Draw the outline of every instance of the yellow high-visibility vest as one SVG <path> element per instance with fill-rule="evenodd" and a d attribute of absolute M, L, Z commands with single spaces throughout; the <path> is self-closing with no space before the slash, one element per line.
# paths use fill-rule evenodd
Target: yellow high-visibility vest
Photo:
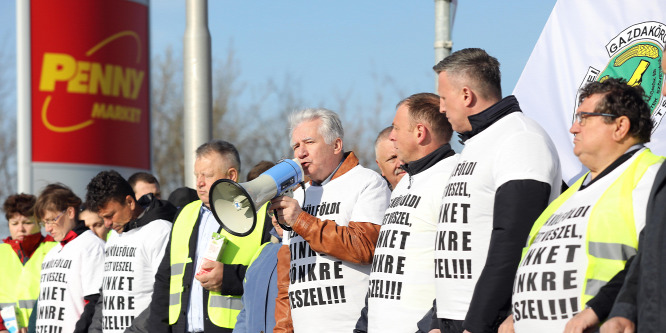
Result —
<path fill-rule="evenodd" d="M 186 205 L 182 210 L 174 224 L 171 237 L 170 265 L 171 270 L 169 304 L 169 325 L 175 324 L 181 310 L 184 273 L 187 265 L 191 265 L 193 260 L 189 255 L 189 241 L 203 203 L 199 200 Z M 223 229 L 219 232 L 226 237 L 227 241 L 221 261 L 224 264 L 238 264 L 249 265 L 257 250 L 262 244 L 262 240 L 267 203 L 257 213 L 257 223 L 252 233 L 244 237 L 234 236 Z M 217 326 L 227 328 L 233 328 L 242 307 L 241 296 L 227 295 L 210 291 L 208 302 L 208 314 L 211 322 Z"/>
<path fill-rule="evenodd" d="M 45 256 L 58 242 L 42 242 L 32 255 L 28 261 L 23 265 L 15 252 L 9 244 L 0 244 L 0 288 L 0 308 L 13 305 L 15 306 L 17 320 L 19 327 L 27 327 L 34 305 L 38 298 L 40 289 L 39 284 L 41 272 L 41 266 Z"/>
<path fill-rule="evenodd" d="M 635 225 L 632 194 L 634 189 L 650 166 L 663 161 L 664 157 L 655 155 L 648 149 L 644 149 L 628 167 L 605 191 L 591 209 L 586 231 L 586 253 L 588 262 L 582 287 L 581 308 L 591 299 L 597 295 L 598 291 L 620 271 L 624 269 L 626 261 L 638 252 L 638 237 Z M 523 250 L 523 260 L 527 251 L 544 224 L 580 187 L 587 174 L 582 177 L 547 207 L 534 224 L 530 232 L 527 245 Z"/>

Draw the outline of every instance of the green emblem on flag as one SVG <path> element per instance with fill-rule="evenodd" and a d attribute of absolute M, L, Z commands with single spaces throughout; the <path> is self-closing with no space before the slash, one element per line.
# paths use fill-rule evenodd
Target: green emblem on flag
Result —
<path fill-rule="evenodd" d="M 621 78 L 625 79 L 629 85 L 635 86 L 640 85 L 644 90 L 646 94 L 646 101 L 650 107 L 652 114 L 659 105 L 661 97 L 661 90 L 663 86 L 663 78 L 661 66 L 662 50 L 658 45 L 650 42 L 641 42 L 634 44 L 630 44 L 611 58 L 607 66 L 598 77 L 598 81 L 602 82 L 610 77 Z"/>

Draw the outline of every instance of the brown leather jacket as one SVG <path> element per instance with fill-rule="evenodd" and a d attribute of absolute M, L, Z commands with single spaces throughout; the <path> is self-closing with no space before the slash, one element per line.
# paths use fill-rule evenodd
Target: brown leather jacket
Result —
<path fill-rule="evenodd" d="M 339 226 L 333 221 L 319 219 L 305 212 L 301 212 L 293 226 L 293 230 L 305 239 L 309 244 L 312 250 L 330 255 L 342 260 L 359 264 L 371 264 L 375 247 L 381 226 L 368 222 L 358 222 L 350 221 L 348 226 Z M 288 246 L 283 245 L 278 252 L 278 264 L 277 268 L 278 280 L 278 293 L 275 310 L 276 326 L 273 332 L 293 332 L 288 295 L 289 283 L 290 251 Z M 342 175 L 360 163 L 352 151 L 343 162 L 331 179 L 332 180 Z"/>

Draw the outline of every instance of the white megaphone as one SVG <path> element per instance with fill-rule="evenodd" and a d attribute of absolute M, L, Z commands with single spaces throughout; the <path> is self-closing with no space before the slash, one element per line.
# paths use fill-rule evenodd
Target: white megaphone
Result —
<path fill-rule="evenodd" d="M 254 230 L 257 220 L 257 212 L 265 203 L 278 196 L 283 195 L 303 182 L 303 170 L 299 162 L 295 159 L 285 159 L 263 173 L 254 180 L 240 184 L 228 179 L 220 179 L 214 182 L 210 189 L 209 200 L 212 213 L 223 228 L 233 235 L 240 236 L 247 236 Z"/>

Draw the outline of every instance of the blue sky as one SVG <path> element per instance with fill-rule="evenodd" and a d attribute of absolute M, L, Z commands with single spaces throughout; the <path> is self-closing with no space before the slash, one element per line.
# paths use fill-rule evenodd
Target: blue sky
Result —
<path fill-rule="evenodd" d="M 433 47 L 434 30 L 434 1 L 330 1 L 217 1 L 209 2 L 209 25 L 212 38 L 213 59 L 223 59 L 230 48 L 234 50 L 240 74 L 240 80 L 248 90 L 257 89 L 269 78 L 282 83 L 286 77 L 297 85 L 306 101 L 315 104 L 333 104 L 337 95 L 351 98 L 352 105 L 367 106 L 374 103 L 375 93 L 382 91 L 390 107 L 386 112 L 392 117 L 392 106 L 406 95 L 434 89 L 434 75 L 430 67 L 435 63 Z M 482 47 L 501 61 L 503 73 L 503 87 L 506 95 L 511 92 L 555 2 L 554 0 L 517 0 L 506 2 L 485 0 L 469 1 L 461 0 L 458 6 L 453 34 L 454 50 L 469 47 Z M 182 51 L 182 38 L 185 27 L 185 0 L 159 0 L 151 2 L 151 40 L 152 54 L 162 54 L 168 45 L 179 55 Z M 0 45 L 9 52 L 10 68 L 14 68 L 15 1 L 0 1 Z M 389 77 L 392 83 L 386 83 Z"/>
<path fill-rule="evenodd" d="M 234 1 L 218 0 L 209 2 L 209 26 L 211 34 L 213 60 L 222 60 L 232 48 L 238 65 L 239 83 L 245 88 L 240 103 L 261 97 L 264 85 L 270 78 L 276 82 L 290 82 L 307 104 L 335 109 L 340 98 L 347 100 L 351 113 L 363 113 L 376 106 L 378 93 L 384 98 L 378 121 L 390 126 L 394 113 L 394 105 L 403 98 L 418 92 L 434 92 L 435 77 L 431 69 L 435 62 L 433 46 L 434 34 L 434 0 L 405 1 L 401 0 L 369 1 Z M 453 50 L 480 46 L 499 59 L 502 65 L 504 95 L 511 94 L 556 0 L 516 0 L 512 1 L 480 0 L 472 1 L 460 0 L 457 7 L 453 36 Z M 185 0 L 152 0 L 150 18 L 152 55 L 163 54 L 166 47 L 172 47 L 176 54 L 182 54 L 182 42 L 185 25 Z M 3 0 L 0 4 L 0 47 L 9 55 L 4 69 L 10 68 L 5 79 L 15 83 L 15 1 Z M 15 84 L 10 84 L 10 110 L 15 109 Z M 0 237 L 6 235 L 3 222 L 0 228 Z"/>

